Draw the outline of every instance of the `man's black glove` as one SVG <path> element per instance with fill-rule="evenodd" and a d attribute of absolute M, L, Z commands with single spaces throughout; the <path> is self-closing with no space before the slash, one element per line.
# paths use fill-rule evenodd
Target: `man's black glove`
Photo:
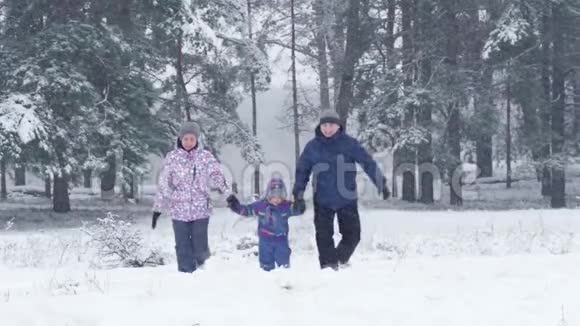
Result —
<path fill-rule="evenodd" d="M 155 229 L 156 227 L 157 221 L 161 214 L 160 212 L 155 212 L 153 213 L 152 222 L 152 229 Z"/>
<path fill-rule="evenodd" d="M 294 200 L 292 205 L 292 209 L 295 213 L 302 214 L 305 212 L 306 208 L 305 200 L 303 199 L 302 195 L 296 194 L 294 196 Z"/>
<path fill-rule="evenodd" d="M 391 193 L 387 184 L 387 180 L 385 178 L 383 181 L 382 194 L 383 200 L 386 200 L 390 198 L 391 194 Z"/>
<path fill-rule="evenodd" d="M 233 194 L 229 196 L 226 198 L 227 205 L 231 210 L 236 211 L 237 211 L 240 205 L 240 203 L 236 196 Z"/>
<path fill-rule="evenodd" d="M 391 193 L 388 187 L 385 184 L 385 187 L 383 189 L 383 194 L 382 192 L 383 198 L 383 200 L 388 200 L 390 198 L 391 194 Z"/>

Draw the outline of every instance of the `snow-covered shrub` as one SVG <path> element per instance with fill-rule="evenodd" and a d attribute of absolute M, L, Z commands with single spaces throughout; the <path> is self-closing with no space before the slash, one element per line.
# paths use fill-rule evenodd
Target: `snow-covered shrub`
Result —
<path fill-rule="evenodd" d="M 150 248 L 146 246 L 141 232 L 133 226 L 131 222 L 120 220 L 118 216 L 108 212 L 107 217 L 98 219 L 95 225 L 89 226 L 85 223 L 81 230 L 90 236 L 92 244 L 96 246 L 97 256 L 100 260 L 97 264 L 103 266 L 114 267 L 118 266 L 133 267 L 138 267 L 164 265 L 166 260 L 158 249 Z"/>
<path fill-rule="evenodd" d="M 25 267 L 32 267 L 36 268 L 45 265 L 50 254 L 54 247 L 45 245 L 40 237 L 30 236 L 20 241 L 0 241 L 0 255 L 2 263 L 8 266 Z"/>
<path fill-rule="evenodd" d="M 52 278 L 49 283 L 49 290 L 52 295 L 75 295 L 79 294 L 79 288 L 81 284 L 76 280 L 70 277 L 66 276 L 65 278 L 59 279 L 55 277 Z"/>
<path fill-rule="evenodd" d="M 252 237 L 246 236 L 241 238 L 240 237 L 239 241 L 236 246 L 237 250 L 249 250 L 253 248 L 257 248 L 258 246 L 258 242 L 256 238 L 257 237 Z"/>
<path fill-rule="evenodd" d="M 386 254 L 386 258 L 390 260 L 404 257 L 406 253 L 406 248 L 401 247 L 399 244 L 385 240 L 377 243 L 374 245 L 375 249 L 380 251 Z"/>
<path fill-rule="evenodd" d="M 73 263 L 77 264 L 86 261 L 89 249 L 86 242 L 81 233 L 63 233 L 50 231 L 39 234 L 29 234 L 24 237 L 0 237 L 0 265 L 19 267 L 31 267 L 35 268 L 44 267 L 57 267 Z"/>
<path fill-rule="evenodd" d="M 4 229 L 6 231 L 10 230 L 14 225 L 14 221 L 15 219 L 13 216 L 13 218 L 6 222 Z"/>

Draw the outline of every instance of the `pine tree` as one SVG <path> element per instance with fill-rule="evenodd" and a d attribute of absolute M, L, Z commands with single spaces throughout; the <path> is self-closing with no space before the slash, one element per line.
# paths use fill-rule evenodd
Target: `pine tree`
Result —
<path fill-rule="evenodd" d="M 425 204 L 430 204 L 434 202 L 434 177 L 440 178 L 432 169 L 433 160 L 432 143 L 432 121 L 433 110 L 432 103 L 425 102 L 418 109 L 418 114 L 417 118 L 418 124 L 424 134 L 424 140 L 418 146 L 418 153 L 420 198 L 418 199 Z M 427 1 L 420 1 L 417 5 L 417 20 L 419 36 L 417 39 L 418 45 L 425 49 L 429 49 L 429 43 L 433 36 L 432 32 L 434 27 L 432 19 L 433 11 L 433 5 Z M 419 59 L 419 74 L 418 82 L 422 88 L 427 88 L 432 77 L 432 59 L 429 51 L 424 51 L 424 54 Z"/>
<path fill-rule="evenodd" d="M 564 145 L 564 129 L 565 95 L 565 73 L 566 65 L 564 61 L 565 55 L 565 48 L 564 39 L 565 31 L 563 26 L 566 20 L 564 4 L 558 3 L 552 3 L 552 10 L 553 55 L 552 74 L 552 107 L 551 112 L 552 148 L 552 154 L 553 160 L 551 172 L 552 177 L 551 188 L 551 208 L 561 208 L 566 206 L 565 187 L 566 182 L 565 177 L 566 155 Z"/>
<path fill-rule="evenodd" d="M 243 86 L 246 90 L 250 88 L 249 71 L 254 73 L 256 90 L 265 90 L 270 80 L 270 72 L 265 54 L 247 35 L 246 7 L 237 1 L 229 0 L 216 2 L 164 0 L 156 3 L 158 14 L 154 22 L 152 34 L 156 43 L 173 69 L 164 73 L 167 77 L 161 80 L 164 92 L 162 95 L 163 103 L 160 108 L 172 129 L 181 121 L 190 119 L 198 121 L 203 128 L 205 146 L 215 151 L 227 143 L 238 145 L 244 158 L 248 163 L 256 165 L 263 161 L 263 155 L 257 140 L 248 127 L 241 122 L 235 110 L 240 101 L 239 86 Z"/>
<path fill-rule="evenodd" d="M 401 4 L 402 26 L 402 52 L 403 60 L 402 60 L 404 79 L 404 96 L 407 97 L 411 96 L 410 90 L 415 82 L 414 78 L 415 70 L 413 66 L 414 53 L 414 48 L 413 39 L 415 35 L 412 25 L 416 26 L 415 13 L 412 3 L 403 1 Z M 399 149 L 399 162 L 402 174 L 402 200 L 413 202 L 416 200 L 416 174 L 415 176 L 417 158 L 416 153 L 417 148 L 415 142 L 405 142 Z M 415 126 L 417 108 L 413 102 L 409 101 L 407 105 L 403 108 L 402 129 L 402 137 L 407 137 L 417 127 Z"/>

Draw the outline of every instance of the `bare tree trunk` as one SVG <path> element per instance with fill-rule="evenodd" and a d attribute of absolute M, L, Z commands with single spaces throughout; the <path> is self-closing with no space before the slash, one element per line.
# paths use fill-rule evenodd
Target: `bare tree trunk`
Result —
<path fill-rule="evenodd" d="M 129 176 L 129 181 L 124 183 L 123 188 L 123 195 L 125 199 L 125 200 L 130 199 L 135 199 L 136 189 L 135 178 L 133 174 L 132 174 L 130 175 Z"/>
<path fill-rule="evenodd" d="M 252 72 L 250 72 L 250 76 L 252 104 L 252 126 L 253 136 L 257 138 L 257 102 L 256 95 L 255 74 Z M 251 0 L 247 1 L 248 24 L 248 28 L 249 36 L 250 40 L 253 39 L 253 34 L 252 27 L 253 29 L 252 14 L 252 7 Z M 259 195 L 260 193 L 260 166 L 256 164 L 254 172 L 254 194 Z"/>
<path fill-rule="evenodd" d="M 3 200 L 7 199 L 7 195 L 6 172 L 7 168 L 6 167 L 6 160 L 2 157 L 0 160 L 0 199 L 4 199 Z"/>
<path fill-rule="evenodd" d="M 108 169 L 102 173 L 101 178 L 101 199 L 106 200 L 112 200 L 115 194 L 116 174 L 116 162 L 115 155 L 112 155 L 107 158 Z"/>
<path fill-rule="evenodd" d="M 92 169 L 84 169 L 83 172 L 83 182 L 84 188 L 90 189 L 91 187 L 92 189 Z"/>
<path fill-rule="evenodd" d="M 447 134 L 448 148 L 453 161 L 448 163 L 448 169 L 450 192 L 450 204 L 460 206 L 463 204 L 462 195 L 462 184 L 461 177 L 462 173 L 461 160 L 461 130 L 460 113 L 458 103 L 452 101 L 448 106 L 449 119 L 447 123 Z M 455 14 L 456 0 L 446 0 L 444 3 L 444 19 L 446 26 L 446 63 L 452 76 L 449 84 L 453 85 L 457 84 L 456 78 L 457 62 L 459 47 L 457 35 L 459 34 L 459 28 Z"/>
<path fill-rule="evenodd" d="M 294 0 L 291 0 L 291 27 L 292 31 L 291 40 L 292 80 L 293 103 L 294 125 L 295 156 L 295 162 L 297 163 L 299 159 L 300 153 L 300 148 L 299 137 L 300 133 L 299 128 L 298 97 L 297 90 L 296 63 L 296 52 L 295 50 L 296 46 L 295 23 L 295 7 Z M 323 53 L 318 55 L 326 57 L 325 50 Z M 323 97 L 323 92 L 321 89 L 321 101 Z M 328 84 L 326 84 L 326 91 L 328 91 Z M 322 79 L 321 81 L 321 88 L 322 86 Z M 322 43 L 324 40 L 322 37 Z M 325 81 L 328 83 L 328 80 Z"/>
<path fill-rule="evenodd" d="M 511 65 L 508 64 L 507 80 L 506 87 L 507 108 L 506 125 L 507 123 L 506 138 L 506 188 L 511 188 L 512 179 L 511 158 L 511 142 L 512 144 L 511 137 L 511 82 L 510 78 L 511 70 Z"/>
<path fill-rule="evenodd" d="M 563 4 L 552 3 L 553 35 L 553 51 L 554 55 L 553 66 L 553 77 L 552 81 L 553 101 L 551 121 L 552 125 L 552 150 L 553 160 L 557 163 L 552 166 L 552 185 L 551 208 L 566 208 L 565 177 L 566 153 L 564 152 L 565 132 L 564 120 L 565 110 L 565 75 L 564 60 L 565 56 L 564 39 L 564 29 L 562 25 L 564 24 Z"/>
<path fill-rule="evenodd" d="M 449 106 L 450 116 L 447 126 L 448 134 L 449 135 L 448 144 L 450 152 L 454 160 L 450 165 L 448 172 L 450 189 L 450 204 L 453 205 L 460 206 L 463 204 L 462 195 L 462 182 L 461 178 L 462 170 L 460 152 L 461 154 L 460 137 L 460 113 L 456 103 Z"/>
<path fill-rule="evenodd" d="M 176 49 L 176 58 L 175 67 L 176 71 L 177 93 L 177 97 L 183 108 L 185 112 L 186 120 L 191 122 L 191 108 L 188 95 L 187 86 L 184 75 L 183 54 L 183 35 L 177 36 Z"/>
<path fill-rule="evenodd" d="M 391 194 L 393 198 L 395 198 L 399 197 L 398 184 L 398 179 L 397 181 L 398 173 L 398 169 L 400 165 L 399 154 L 399 150 L 394 150 L 392 156 L 393 154 L 393 160 L 392 179 L 392 183 L 391 188 L 392 186 L 392 192 Z"/>
<path fill-rule="evenodd" d="M 401 4 L 403 43 L 403 71 L 405 76 L 404 87 L 406 97 L 413 83 L 413 77 L 412 58 L 414 57 L 413 48 L 413 30 L 411 26 L 413 19 L 413 15 L 410 1 L 403 1 Z M 416 155 L 415 148 L 409 145 L 405 145 L 400 150 L 400 162 L 402 170 L 402 200 L 412 202 L 416 201 Z M 415 123 L 415 109 L 414 105 L 406 105 L 403 117 L 403 127 L 407 130 L 413 127 Z"/>
<path fill-rule="evenodd" d="M 541 112 L 542 119 L 542 142 L 541 149 L 542 169 L 542 177 L 541 194 L 544 196 L 551 196 L 552 190 L 551 191 L 552 181 L 551 171 L 546 161 L 548 160 L 551 155 L 551 114 L 550 110 L 551 96 L 551 90 L 550 69 L 551 61 L 550 50 L 551 44 L 550 37 L 551 33 L 550 12 L 549 4 L 546 4 L 545 12 L 543 13 L 542 18 L 542 65 L 541 76 L 544 94 Z"/>
<path fill-rule="evenodd" d="M 477 165 L 480 170 L 480 173 L 478 177 L 489 177 L 493 176 L 493 162 L 492 155 L 493 157 L 492 144 L 492 136 L 481 136 L 476 142 L 476 153 Z"/>
<path fill-rule="evenodd" d="M 347 1 L 330 1 L 326 4 L 333 4 L 332 10 L 333 14 L 333 24 L 330 30 L 332 34 L 331 35 L 327 35 L 326 42 L 329 48 L 329 56 L 332 63 L 331 67 L 332 67 L 331 73 L 333 81 L 333 100 L 335 108 L 337 108 L 340 84 L 342 68 L 345 54 L 345 25 L 344 18 L 345 10 L 344 5 Z"/>
<path fill-rule="evenodd" d="M 475 65 L 474 71 L 482 71 L 481 76 L 481 91 L 475 97 L 476 111 L 484 111 L 483 114 L 492 114 L 495 105 L 492 94 L 493 80 L 493 74 L 494 68 L 487 67 L 482 60 L 481 56 L 481 52 L 485 38 L 484 35 L 490 32 L 480 21 L 480 10 L 476 7 L 472 12 L 471 16 L 474 24 L 478 26 L 478 36 L 473 38 L 472 59 Z M 479 130 L 476 142 L 476 163 L 479 170 L 478 177 L 493 177 L 493 140 L 492 133 L 495 130 Z M 496 22 L 498 17 L 498 10 L 499 6 L 495 0 L 487 1 L 486 9 L 489 13 L 491 22 Z M 487 26 L 490 30 L 493 25 Z M 484 94 L 482 99 L 481 93 Z M 480 32 L 483 27 L 483 32 Z"/>
<path fill-rule="evenodd" d="M 252 114 L 253 118 L 252 125 L 253 136 L 257 138 L 257 103 L 256 96 L 255 77 L 253 73 L 251 75 L 251 85 L 252 107 Z M 260 194 L 260 166 L 256 164 L 254 174 L 254 193 L 258 195 Z M 296 126 L 295 129 L 296 131 Z"/>
<path fill-rule="evenodd" d="M 316 19 L 316 38 L 318 65 L 318 70 L 320 81 L 320 104 L 321 110 L 326 110 L 330 109 L 330 90 L 327 52 L 326 47 L 326 41 L 324 25 L 324 4 L 322 0 L 316 0 L 313 5 Z M 295 32 L 293 26 L 293 34 Z"/>
<path fill-rule="evenodd" d="M 433 169 L 430 169 L 433 163 L 432 142 L 432 109 L 429 104 L 425 104 L 419 109 L 418 116 L 418 123 L 427 133 L 425 136 L 425 141 L 419 145 L 418 154 L 420 194 L 420 202 L 426 204 L 430 204 L 434 202 L 434 180 Z M 432 25 L 432 6 L 429 2 L 425 1 L 418 7 L 418 15 L 420 32 L 424 41 L 429 40 L 430 32 Z M 432 73 L 431 60 L 426 53 L 420 62 L 420 82 L 423 87 L 427 87 Z"/>
<path fill-rule="evenodd" d="M 45 196 L 48 198 L 52 198 L 52 184 L 51 177 L 49 174 L 45 179 Z"/>
<path fill-rule="evenodd" d="M 387 33 L 386 37 L 387 51 L 387 69 L 391 72 L 395 70 L 398 62 L 395 56 L 395 50 L 394 46 L 395 40 L 394 30 L 397 6 L 396 8 L 396 0 L 388 0 L 387 7 L 388 10 L 387 15 Z M 392 187 L 392 197 L 395 198 L 399 197 L 398 190 L 397 171 L 400 164 L 399 155 L 399 150 L 394 150 L 392 155 L 393 157 L 392 182 L 391 189 Z M 396 91 L 389 95 L 389 100 L 388 105 L 392 105 L 396 103 L 398 97 Z"/>
<path fill-rule="evenodd" d="M 346 43 L 344 55 L 344 59 L 342 64 L 337 107 L 336 105 L 336 110 L 342 122 L 344 127 L 346 127 L 347 120 L 352 102 L 355 67 L 362 53 L 361 44 L 359 41 L 361 37 L 360 32 L 360 20 L 359 16 L 360 6 L 360 0 L 349 0 L 349 7 L 347 11 L 347 28 Z"/>
<path fill-rule="evenodd" d="M 387 7 L 388 12 L 387 13 L 387 37 L 386 41 L 387 45 L 387 66 L 390 71 L 396 68 L 397 61 L 396 61 L 394 49 L 395 37 L 394 32 L 395 34 L 394 26 L 395 28 L 396 10 L 396 0 L 388 0 Z"/>
<path fill-rule="evenodd" d="M 69 177 L 65 174 L 60 175 L 54 175 L 54 187 L 53 206 L 53 210 L 58 213 L 65 213 L 71 211 L 68 184 Z"/>
<path fill-rule="evenodd" d="M 573 136 L 575 140 L 576 145 L 580 151 L 580 69 L 575 71 L 575 75 L 573 81 L 573 95 L 574 115 L 573 132 Z"/>
<path fill-rule="evenodd" d="M 15 174 L 15 186 L 25 186 L 26 184 L 26 167 L 24 163 L 20 162 L 15 166 L 14 170 Z"/>

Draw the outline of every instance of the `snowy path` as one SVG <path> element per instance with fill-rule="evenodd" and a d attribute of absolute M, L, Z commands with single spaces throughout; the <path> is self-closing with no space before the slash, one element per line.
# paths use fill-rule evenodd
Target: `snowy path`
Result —
<path fill-rule="evenodd" d="M 7 303 L 5 293 L 0 306 L 1 325 L 141 325 L 281 325 L 496 325 L 559 326 L 563 306 L 566 325 L 580 325 L 580 279 L 578 275 L 580 256 L 570 256 L 530 256 L 478 258 L 433 258 L 407 259 L 396 266 L 396 261 L 359 261 L 350 269 L 338 273 L 318 271 L 309 261 L 314 257 L 298 257 L 292 271 L 268 274 L 258 271 L 254 263 L 213 260 L 208 269 L 194 275 L 181 275 L 173 272 L 173 266 L 155 269 L 102 271 L 87 275 L 82 271 L 70 272 L 68 282 L 80 284 L 75 287 L 76 295 L 66 290 L 47 290 L 51 273 L 36 271 L 1 271 L 0 289 L 14 288 Z M 68 272 L 59 270 L 60 278 Z"/>
<path fill-rule="evenodd" d="M 174 264 L 158 268 L 97 270 L 90 269 L 84 260 L 74 261 L 80 252 L 68 251 L 63 264 L 55 264 L 60 252 L 55 246 L 76 236 L 70 229 L 61 233 L 0 233 L 0 246 L 19 239 L 28 243 L 21 248 L 37 248 L 42 265 L 35 267 L 18 267 L 12 264 L 0 265 L 0 325 L 80 325 L 156 325 L 204 326 L 219 325 L 334 325 L 414 325 L 572 326 L 580 325 L 580 252 L 575 234 L 580 234 L 579 211 L 532 211 L 451 213 L 363 211 L 363 240 L 350 268 L 339 272 L 317 270 L 310 215 L 292 221 L 293 265 L 292 270 L 267 273 L 259 271 L 255 257 L 243 255 L 234 249 L 238 239 L 251 234 L 256 224 L 251 221 L 239 221 L 228 213 L 220 210 L 212 222 L 211 241 L 215 255 L 204 270 L 189 276 L 176 273 Z M 172 242 L 169 221 L 163 220 L 156 232 L 145 231 L 149 240 L 171 250 Z M 42 242 L 59 235 L 59 241 Z M 3 255 L 4 259 L 17 259 L 12 255 Z M 41 245 L 52 247 L 42 251 Z"/>

